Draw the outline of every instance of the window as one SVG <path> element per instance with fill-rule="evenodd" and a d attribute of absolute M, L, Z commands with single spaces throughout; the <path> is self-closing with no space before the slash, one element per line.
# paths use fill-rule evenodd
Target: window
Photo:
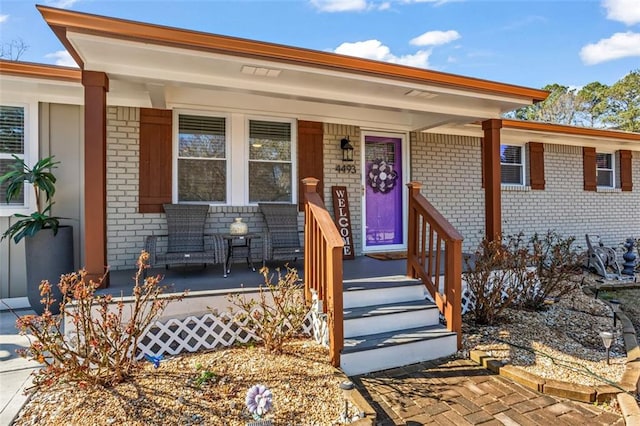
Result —
<path fill-rule="evenodd" d="M 226 149 L 227 142 L 226 133 L 226 119 L 222 117 L 214 117 L 194 115 L 179 115 L 178 144 L 178 202 L 206 202 L 225 203 L 227 199 L 227 172 Z"/>
<path fill-rule="evenodd" d="M 254 120 L 249 120 L 249 157 L 248 161 L 249 203 L 266 202 L 293 202 L 292 195 L 292 122 L 281 122 Z"/>
<path fill-rule="evenodd" d="M 0 105 L 0 176 L 8 171 L 10 164 L 14 161 L 13 154 L 24 159 L 25 149 L 25 108 L 21 106 L 16 106 Z M 25 203 L 23 190 L 18 197 L 11 201 L 11 206 L 23 206 Z M 6 189 L 6 184 L 0 187 L 0 206 L 7 206 L 6 200 L 4 196 Z"/>
<path fill-rule="evenodd" d="M 613 159 L 613 155 L 609 153 L 596 153 L 596 179 L 598 187 L 614 188 L 614 176 Z"/>
<path fill-rule="evenodd" d="M 522 146 L 502 145 L 500 146 L 501 153 L 501 183 L 509 185 L 524 185 L 524 156 Z"/>

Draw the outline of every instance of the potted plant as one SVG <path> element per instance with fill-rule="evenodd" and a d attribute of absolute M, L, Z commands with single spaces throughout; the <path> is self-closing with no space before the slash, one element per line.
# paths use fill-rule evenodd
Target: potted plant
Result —
<path fill-rule="evenodd" d="M 73 240 L 72 227 L 60 225 L 60 218 L 51 216 L 56 179 L 52 171 L 60 163 L 55 161 L 53 156 L 43 158 L 30 167 L 26 164 L 24 160 L 14 155 L 15 161 L 9 166 L 9 171 L 0 177 L 0 185 L 6 185 L 5 196 L 7 204 L 17 198 L 27 186 L 23 183 L 28 183 L 32 185 L 36 202 L 36 211 L 29 215 L 15 214 L 16 221 L 5 231 L 0 239 L 12 238 L 17 245 L 23 238 L 25 242 L 27 289 L 27 295 L 32 308 L 39 315 L 43 313 L 45 306 L 41 303 L 41 299 L 39 287 L 42 280 L 48 280 L 55 289 L 61 275 L 74 271 Z M 58 309 L 58 303 L 54 303 L 50 310 Z M 57 301 L 61 301 L 61 294 L 57 293 L 56 297 Z"/>

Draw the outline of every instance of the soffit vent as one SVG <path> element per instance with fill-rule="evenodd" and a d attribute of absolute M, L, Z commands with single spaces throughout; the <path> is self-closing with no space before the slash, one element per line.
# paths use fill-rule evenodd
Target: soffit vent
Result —
<path fill-rule="evenodd" d="M 432 99 L 438 96 L 437 94 L 430 92 L 419 90 L 414 89 L 407 92 L 406 91 L 405 96 L 412 97 L 418 97 L 426 99 Z"/>
<path fill-rule="evenodd" d="M 244 74 L 258 76 L 268 77 L 275 78 L 279 76 L 282 70 L 275 69 L 271 69 L 262 67 L 257 67 L 244 65 L 240 71 Z"/>

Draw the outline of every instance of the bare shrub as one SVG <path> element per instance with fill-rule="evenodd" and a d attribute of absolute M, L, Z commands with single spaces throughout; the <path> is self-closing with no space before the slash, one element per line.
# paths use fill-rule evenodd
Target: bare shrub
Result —
<path fill-rule="evenodd" d="M 490 241 L 483 239 L 475 252 L 475 261 L 466 260 L 467 270 L 464 277 L 475 303 L 472 310 L 476 324 L 492 325 L 498 321 L 502 312 L 514 302 L 518 295 L 518 288 L 526 284 L 513 285 L 514 281 L 522 281 L 528 277 L 526 270 L 526 262 L 527 252 L 526 247 L 522 247 L 522 240 L 521 235 L 516 237 L 510 237 L 507 243 L 503 244 L 501 238 Z"/>
<path fill-rule="evenodd" d="M 305 303 L 302 283 L 296 269 L 288 267 L 284 276 L 278 268 L 277 273 L 277 283 L 272 283 L 274 276 L 269 274 L 269 269 L 265 267 L 260 272 L 264 278 L 264 285 L 260 286 L 257 299 L 243 294 L 234 294 L 229 296 L 229 300 L 235 307 L 239 308 L 234 314 L 234 318 L 244 330 L 253 335 L 263 342 L 268 352 L 275 353 L 280 353 L 286 341 L 300 334 L 308 309 Z"/>
<path fill-rule="evenodd" d="M 519 308 L 530 310 L 544 310 L 546 300 L 561 298 L 574 290 L 578 284 L 574 278 L 577 272 L 581 272 L 581 266 L 584 261 L 584 256 L 574 247 L 575 237 L 571 236 L 564 238 L 556 232 L 550 230 L 543 234 L 535 233 L 529 240 L 530 253 L 528 262 L 535 271 L 536 280 L 534 284 L 521 288 L 517 304 Z"/>
<path fill-rule="evenodd" d="M 37 361 L 45 366 L 41 369 L 35 370 L 35 386 L 50 385 L 58 381 L 74 382 L 81 386 L 92 384 L 110 386 L 126 380 L 137 366 L 136 353 L 139 340 L 150 326 L 160 315 L 170 301 L 181 298 L 184 294 L 173 297 L 161 297 L 164 287 L 160 286 L 160 276 L 148 277 L 141 282 L 143 272 L 147 266 L 149 254 L 143 251 L 138 259 L 132 303 L 127 307 L 122 300 L 115 302 L 111 295 L 95 295 L 100 283 L 87 279 L 85 270 L 63 275 L 58 286 L 63 295 L 60 304 L 60 315 L 53 315 L 50 309 L 56 302 L 52 296 L 52 285 L 47 281 L 41 281 L 40 291 L 45 309 L 43 314 L 18 316 L 16 324 L 22 334 L 35 337 L 26 349 L 19 351 L 23 357 Z M 66 337 L 62 327 L 63 314 L 76 331 Z M 129 318 L 125 319 L 125 314 L 128 309 Z"/>

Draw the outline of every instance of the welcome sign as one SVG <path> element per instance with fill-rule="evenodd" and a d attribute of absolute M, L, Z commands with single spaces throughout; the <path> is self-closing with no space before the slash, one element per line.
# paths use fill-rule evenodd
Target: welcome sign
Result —
<path fill-rule="evenodd" d="M 354 259 L 355 255 L 354 250 L 349 205 L 347 192 L 347 188 L 343 186 L 332 186 L 332 194 L 334 211 L 335 223 L 339 231 L 344 243 L 343 256 L 344 259 Z"/>

